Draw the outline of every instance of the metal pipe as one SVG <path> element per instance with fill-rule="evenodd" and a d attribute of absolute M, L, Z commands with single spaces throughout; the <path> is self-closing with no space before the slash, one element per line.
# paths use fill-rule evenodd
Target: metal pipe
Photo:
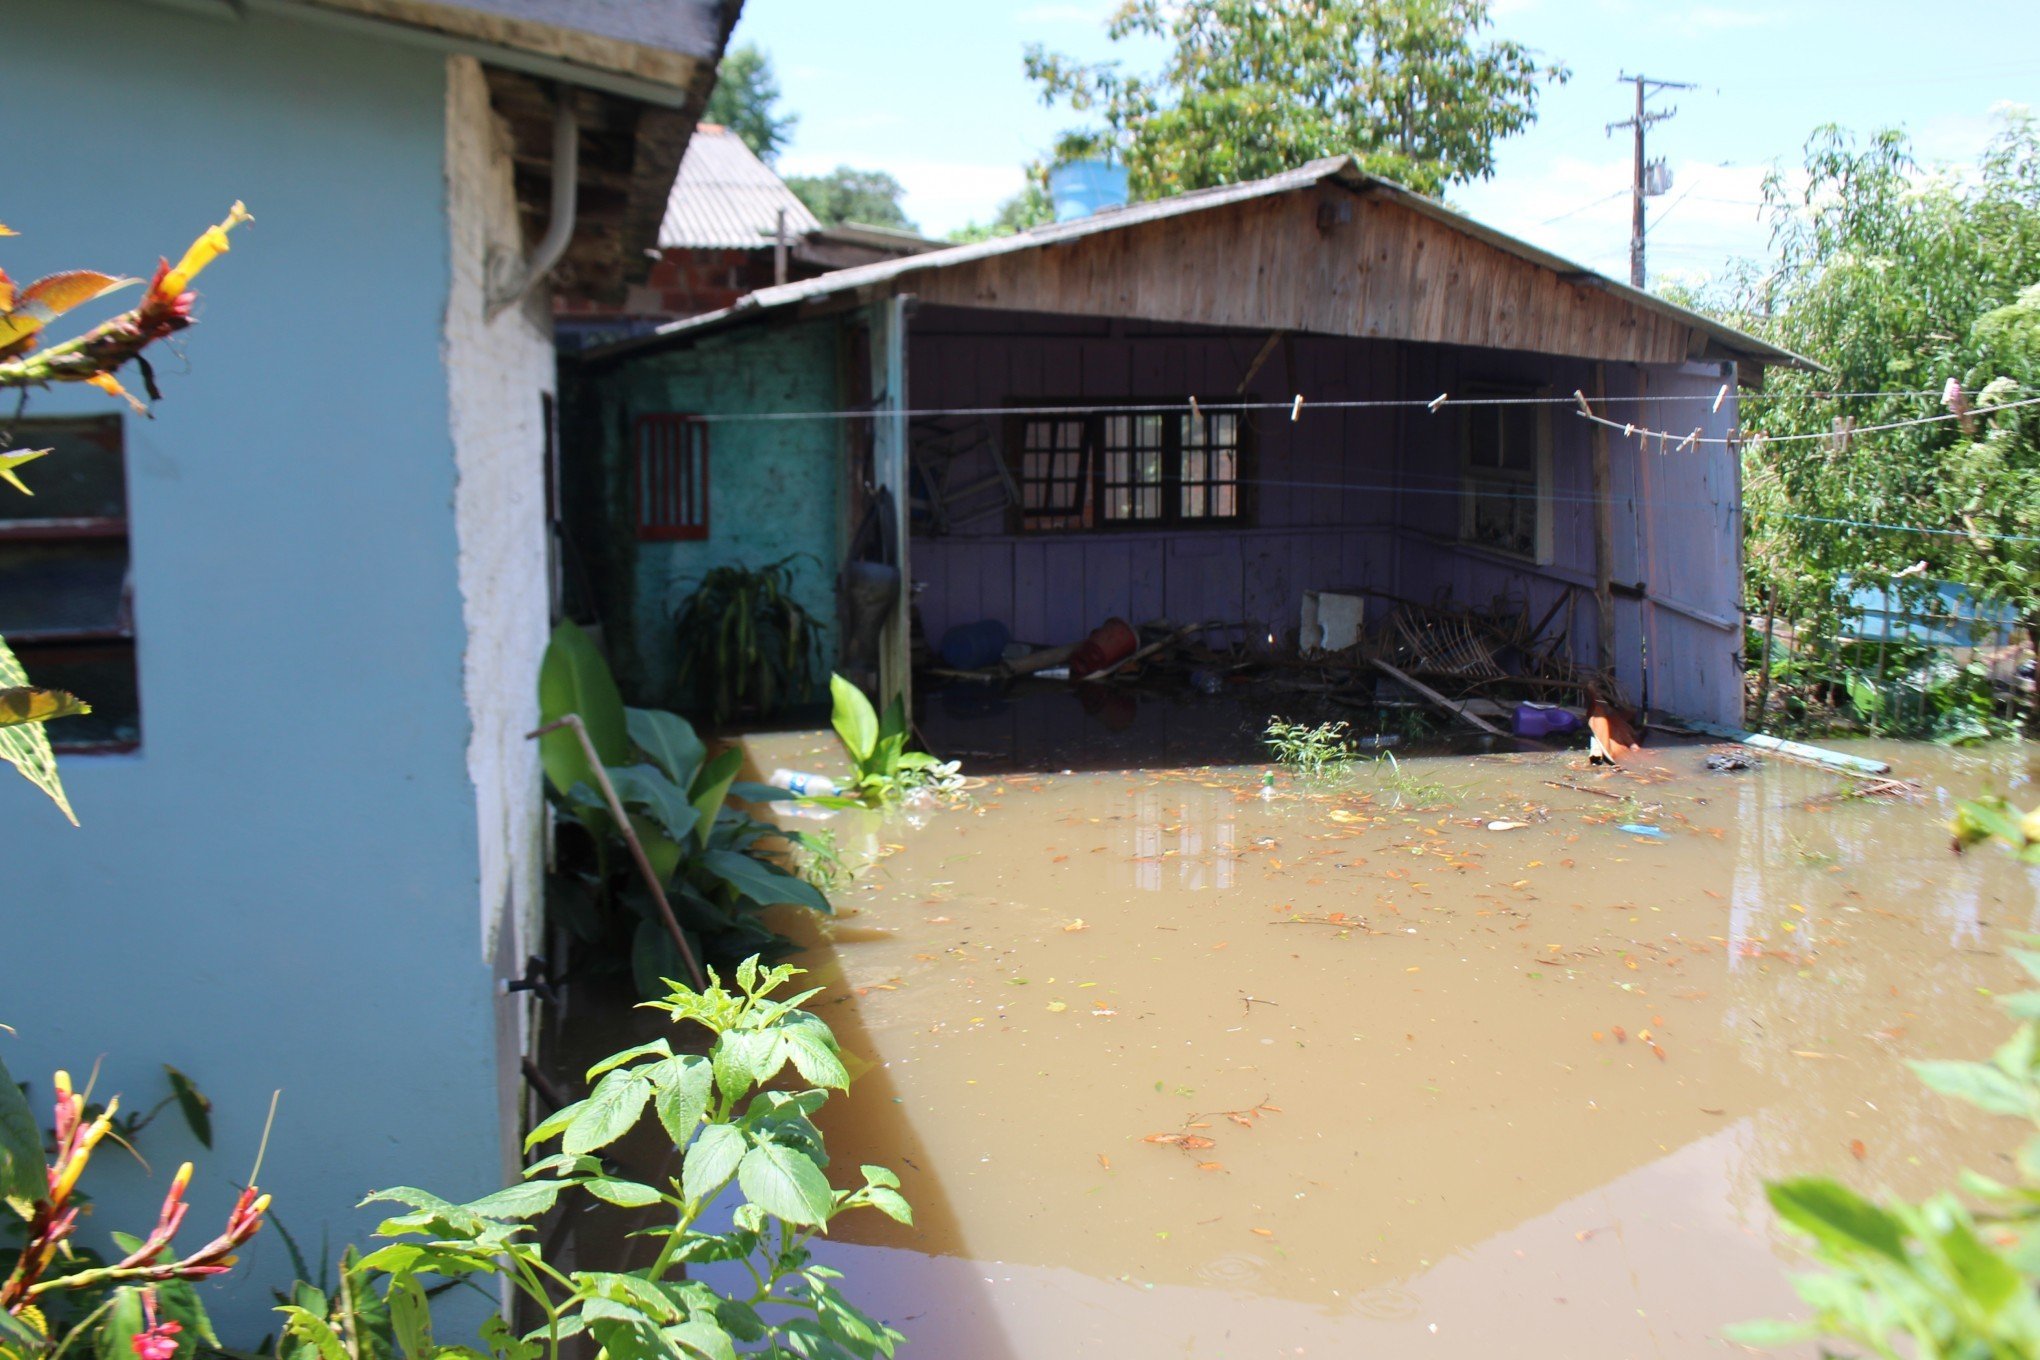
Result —
<path fill-rule="evenodd" d="M 492 322 L 502 311 L 522 301 L 532 288 L 546 277 L 566 251 L 576 226 L 578 175 L 578 124 L 572 105 L 572 90 L 562 86 L 556 94 L 553 131 L 551 206 L 547 230 L 524 265 L 506 283 L 492 290 L 485 315 Z"/>

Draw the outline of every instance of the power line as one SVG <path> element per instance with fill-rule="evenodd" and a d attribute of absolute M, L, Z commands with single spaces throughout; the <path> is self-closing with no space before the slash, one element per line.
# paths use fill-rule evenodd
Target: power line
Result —
<path fill-rule="evenodd" d="M 1667 89 L 1690 90 L 1698 87 L 1691 83 L 1653 79 L 1642 75 L 1625 74 L 1618 79 L 1635 87 L 1634 113 L 1628 120 L 1607 124 L 1606 131 L 1610 137 L 1619 128 L 1633 129 L 1632 220 L 1630 251 L 1631 285 L 1638 289 L 1644 288 L 1646 279 L 1645 256 L 1646 217 L 1645 204 L 1649 191 L 1649 165 L 1646 159 L 1646 132 L 1650 126 L 1676 116 L 1677 106 L 1657 111 L 1647 111 L 1647 101 L 1651 94 Z"/>

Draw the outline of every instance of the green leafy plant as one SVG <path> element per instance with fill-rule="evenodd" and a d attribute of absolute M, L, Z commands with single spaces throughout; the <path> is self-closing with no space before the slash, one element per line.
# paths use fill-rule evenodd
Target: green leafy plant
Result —
<path fill-rule="evenodd" d="M 1352 758 L 1355 753 L 1348 722 L 1343 721 L 1328 722 L 1312 726 L 1271 716 L 1264 730 L 1264 744 L 1277 762 L 1306 775 L 1318 775 Z"/>
<path fill-rule="evenodd" d="M 747 814 L 735 800 L 752 803 L 791 798 L 785 791 L 737 779 L 743 755 L 735 746 L 712 756 L 690 723 L 674 713 L 624 707 L 607 664 L 583 630 L 566 621 L 556 629 L 540 674 L 541 713 L 549 727 L 577 715 L 588 738 L 585 748 L 571 727 L 541 735 L 541 757 L 554 798 L 586 835 L 585 843 L 567 849 L 551 895 L 556 912 L 578 939 L 629 959 L 642 995 L 657 994 L 660 978 L 682 972 L 684 959 L 659 902 L 663 896 L 691 948 L 712 959 L 730 960 L 783 947 L 784 941 L 760 920 L 766 908 L 785 903 L 829 913 L 828 898 L 784 863 L 780 845 L 806 845 L 805 833 L 782 831 Z M 661 891 L 656 897 L 627 849 L 633 838 Z M 623 824 L 612 813 L 604 785 L 625 812 Z"/>
<path fill-rule="evenodd" d="M 815 991 L 774 997 L 799 971 L 746 960 L 736 969 L 734 990 L 717 978 L 701 991 L 670 982 L 664 999 L 644 1004 L 713 1035 L 707 1054 L 677 1052 L 664 1037 L 615 1054 L 588 1069 L 592 1092 L 532 1130 L 527 1149 L 558 1141 L 558 1151 L 527 1168 L 520 1183 L 460 1206 L 417 1188 L 386 1189 L 364 1201 L 398 1203 L 411 1211 L 383 1222 L 378 1235 L 398 1239 L 363 1259 L 362 1267 L 388 1275 L 384 1301 L 403 1360 L 481 1360 L 476 1352 L 436 1341 L 424 1281 L 496 1279 L 514 1289 L 532 1326 L 520 1333 L 501 1312 L 486 1320 L 480 1334 L 494 1360 L 559 1360 L 564 1342 L 586 1335 L 608 1360 L 731 1360 L 738 1352 L 784 1360 L 865 1360 L 892 1356 L 903 1336 L 860 1312 L 837 1287 L 838 1273 L 815 1262 L 809 1243 L 841 1214 L 870 1208 L 906 1224 L 912 1216 L 894 1173 L 867 1165 L 851 1189 L 830 1185 L 824 1139 L 813 1117 L 849 1081 L 835 1038 L 825 1023 L 800 1007 Z M 530 1222 L 562 1201 L 582 1198 L 659 1215 L 660 1222 L 640 1233 L 658 1245 L 651 1263 L 633 1270 L 562 1270 L 533 1243 Z M 622 1178 L 598 1156 L 649 1116 L 655 1118 L 681 1159 L 678 1173 L 657 1184 Z M 313 1346 L 321 1360 L 350 1360 L 344 1335 L 313 1308 L 284 1306 L 288 1334 Z M 712 1262 L 740 1266 L 747 1287 L 724 1293 L 686 1272 Z"/>
<path fill-rule="evenodd" d="M 1920 1203 L 1876 1203 L 1829 1179 L 1810 1177 L 1768 1184 L 1767 1196 L 1782 1220 L 1806 1238 L 1824 1272 L 1799 1277 L 1794 1285 L 1813 1312 L 1805 1321 L 1762 1321 L 1729 1329 L 1732 1340 L 1771 1347 L 1834 1337 L 1879 1357 L 1949 1360 L 2040 1355 L 2040 1022 L 2040 991 L 2026 991 L 1998 999 L 2022 1024 L 1988 1062 L 1930 1061 L 1910 1064 L 1928 1087 L 1994 1114 L 2024 1119 L 2036 1130 L 2014 1157 L 2016 1185 L 1965 1170 L 1960 1183 L 1967 1200 L 1945 1192 Z M 2006 951 L 2030 976 L 2040 979 L 2040 951 L 2017 949 Z M 2031 850 L 2033 843 L 2014 826 L 2012 844 Z"/>
<path fill-rule="evenodd" d="M 766 717 L 811 694 L 819 666 L 820 632 L 812 617 L 796 598 L 794 573 L 800 554 L 754 569 L 731 565 L 708 570 L 680 607 L 675 619 L 679 653 L 677 680 L 681 691 L 705 706 L 712 722 L 720 724 L 738 716 Z"/>
<path fill-rule="evenodd" d="M 1385 789 L 1391 796 L 1391 807 L 1408 806 L 1421 809 L 1456 802 L 1462 793 L 1461 789 L 1438 782 L 1422 779 L 1401 765 L 1393 753 L 1386 752 L 1373 762 Z"/>
<path fill-rule="evenodd" d="M 2012 850 L 2025 863 L 2040 864 L 2040 807 L 2023 813 L 2002 797 L 1992 796 L 1958 803 L 1956 816 L 1951 825 L 1955 847 L 1958 851 L 1986 840 L 1997 840 Z"/>
<path fill-rule="evenodd" d="M 831 675 L 832 723 L 853 763 L 855 772 L 851 790 L 852 800 L 878 807 L 924 790 L 943 796 L 959 792 L 962 782 L 958 762 L 942 762 L 929 753 L 907 750 L 910 734 L 903 703 L 897 695 L 881 718 L 861 689 L 840 675 Z"/>

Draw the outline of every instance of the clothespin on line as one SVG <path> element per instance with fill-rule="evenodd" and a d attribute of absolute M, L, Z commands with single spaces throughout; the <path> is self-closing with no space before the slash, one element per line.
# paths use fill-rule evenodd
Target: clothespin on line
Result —
<path fill-rule="evenodd" d="M 1674 452 L 1682 452 L 1695 444 L 1702 434 L 1702 427 L 1696 427 L 1690 434 L 1675 447 Z"/>
<path fill-rule="evenodd" d="M 1440 407 L 1446 403 L 1448 397 L 1448 393 L 1442 391 L 1438 396 L 1429 403 L 1427 409 L 1434 414 Z"/>
<path fill-rule="evenodd" d="M 1576 388 L 1573 394 L 1582 414 L 1590 419 L 1594 418 L 1594 414 L 1582 390 Z"/>
<path fill-rule="evenodd" d="M 1719 412 L 1729 393 L 1730 385 L 1724 382 L 1720 388 L 1713 402 L 1711 410 L 1714 414 Z"/>
<path fill-rule="evenodd" d="M 1290 413 L 1290 419 L 1293 423 L 1298 420 L 1304 399 L 1300 392 L 1294 396 Z"/>

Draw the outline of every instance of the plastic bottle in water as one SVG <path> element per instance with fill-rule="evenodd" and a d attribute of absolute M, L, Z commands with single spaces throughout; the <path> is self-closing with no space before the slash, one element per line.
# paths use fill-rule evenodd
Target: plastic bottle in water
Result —
<path fill-rule="evenodd" d="M 1272 801 L 1275 796 L 1275 778 L 1273 772 L 1264 772 L 1262 776 L 1262 782 L 1259 794 L 1260 798 L 1265 801 Z"/>
<path fill-rule="evenodd" d="M 837 794 L 840 788 L 836 781 L 826 775 L 795 771 L 781 767 L 775 770 L 770 777 L 769 783 L 801 797 L 814 796 L 829 796 Z"/>

